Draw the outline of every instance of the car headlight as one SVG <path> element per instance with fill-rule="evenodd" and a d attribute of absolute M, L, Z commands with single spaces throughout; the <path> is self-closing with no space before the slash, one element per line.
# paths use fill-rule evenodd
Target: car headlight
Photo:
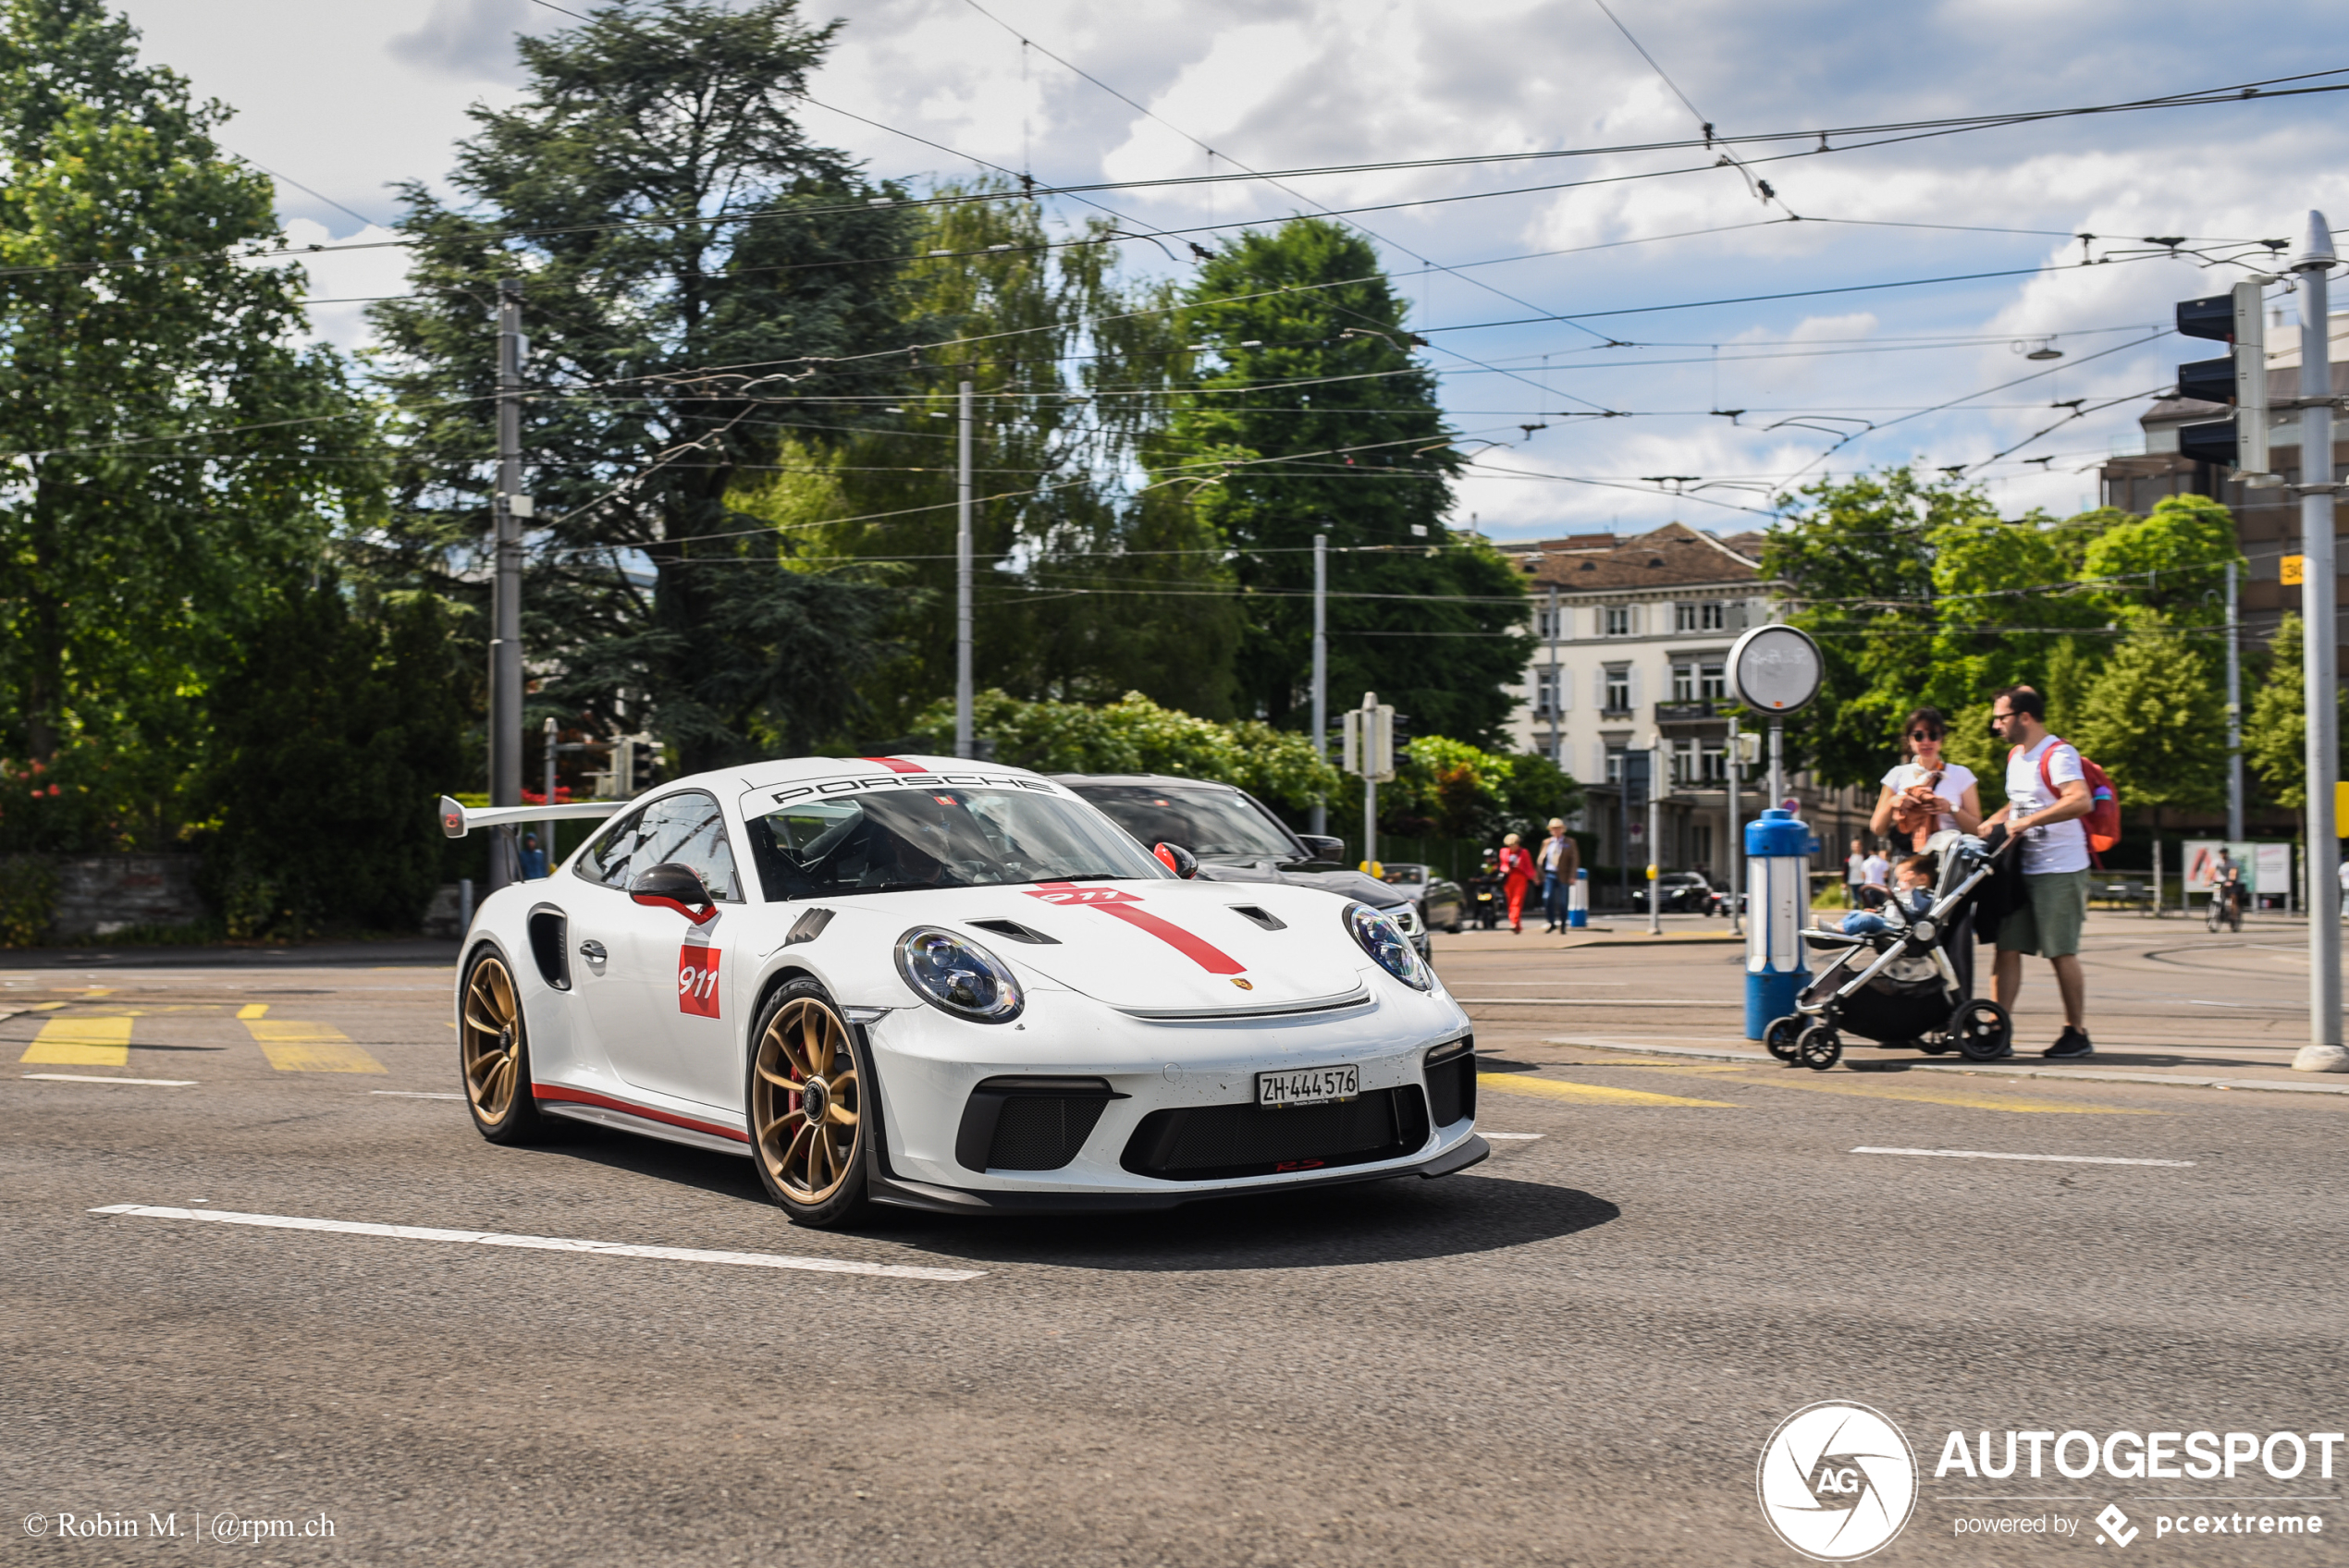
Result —
<path fill-rule="evenodd" d="M 1017 1017 L 1024 1008 L 1024 995 L 1015 975 L 999 959 L 969 939 L 933 926 L 917 926 L 902 935 L 894 949 L 894 961 L 903 978 L 924 1000 L 957 1017 L 987 1023 L 1006 1023 Z"/>
<path fill-rule="evenodd" d="M 1341 913 L 1351 937 L 1373 961 L 1393 976 L 1418 990 L 1430 991 L 1435 977 L 1394 920 L 1387 915 L 1360 903 L 1349 902 Z"/>

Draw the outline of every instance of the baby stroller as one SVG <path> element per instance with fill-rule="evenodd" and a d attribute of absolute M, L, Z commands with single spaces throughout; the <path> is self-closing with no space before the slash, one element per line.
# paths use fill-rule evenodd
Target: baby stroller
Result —
<path fill-rule="evenodd" d="M 1839 1061 L 1845 1032 L 1884 1045 L 1912 1045 L 1931 1055 L 1955 1049 L 1971 1060 L 1990 1060 L 2008 1054 L 2011 1034 L 2011 1017 L 1996 1000 L 1971 997 L 1972 907 L 1978 888 L 1998 871 L 2005 842 L 1994 849 L 1976 837 L 1948 831 L 1935 835 L 1926 847 L 1939 857 L 1939 873 L 1926 912 L 1916 914 L 1898 898 L 1882 909 L 1889 928 L 1869 935 L 1814 929 L 1802 933 L 1810 948 L 1837 955 L 1797 998 L 1795 1013 L 1772 1021 L 1763 1035 L 1766 1049 L 1784 1063 L 1826 1071 Z"/>

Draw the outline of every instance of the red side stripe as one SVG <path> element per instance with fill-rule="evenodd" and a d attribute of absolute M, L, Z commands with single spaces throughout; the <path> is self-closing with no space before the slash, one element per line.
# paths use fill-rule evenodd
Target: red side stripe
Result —
<path fill-rule="evenodd" d="M 748 1144 L 750 1140 L 744 1129 L 695 1120 L 587 1091 L 561 1085 L 533 1084 L 532 1091 L 535 1098 L 580 1103 L 614 1110 L 636 1117 Z"/>
<path fill-rule="evenodd" d="M 894 772 L 902 774 L 916 774 L 930 771 L 923 766 L 892 757 L 867 757 L 860 759 L 878 764 Z"/>

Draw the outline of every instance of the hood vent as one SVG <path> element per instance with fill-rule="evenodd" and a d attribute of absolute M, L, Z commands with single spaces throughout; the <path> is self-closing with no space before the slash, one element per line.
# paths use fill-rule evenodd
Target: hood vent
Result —
<path fill-rule="evenodd" d="M 1261 908 L 1253 906 L 1231 906 L 1235 912 L 1268 931 L 1286 929 L 1286 924 Z"/>
<path fill-rule="evenodd" d="M 990 918 L 966 922 L 967 925 L 1024 943 L 1037 945 L 1059 945 L 1059 939 L 1008 918 Z"/>

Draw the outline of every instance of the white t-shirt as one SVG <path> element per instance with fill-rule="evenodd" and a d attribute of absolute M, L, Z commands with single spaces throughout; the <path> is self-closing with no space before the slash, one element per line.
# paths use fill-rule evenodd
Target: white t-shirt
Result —
<path fill-rule="evenodd" d="M 1867 857 L 1861 853 L 1853 853 L 1847 858 L 1847 884 L 1855 887 L 1864 884 L 1867 879 L 1865 869 Z M 2349 861 L 2343 861 L 2344 869 L 2349 869 Z"/>
<path fill-rule="evenodd" d="M 1976 783 L 1976 777 L 1962 763 L 1946 762 L 1934 792 L 1940 799 L 1953 806 L 1962 803 L 1966 790 Z M 1896 794 L 1925 780 L 1930 772 L 1912 761 L 1895 766 L 1882 779 L 1882 784 Z M 1945 808 L 1936 818 L 1935 830 L 1955 829 L 1958 826 L 1954 812 Z"/>
<path fill-rule="evenodd" d="M 1863 880 L 1864 884 L 1888 888 L 1890 866 L 1888 861 L 1881 855 L 1872 852 L 1863 863 Z"/>
<path fill-rule="evenodd" d="M 2029 752 L 2012 755 L 2006 767 L 2006 790 L 2012 811 L 2010 818 L 2038 811 L 2055 803 L 2062 785 L 2085 779 L 2077 750 L 2050 735 Z M 2020 871 L 2025 876 L 2086 870 L 2091 863 L 2084 821 L 2074 818 L 2035 827 L 2025 832 Z M 2050 794 L 2042 779 L 2039 765 L 2043 753 L 2048 759 L 2048 771 L 2059 791 Z"/>

